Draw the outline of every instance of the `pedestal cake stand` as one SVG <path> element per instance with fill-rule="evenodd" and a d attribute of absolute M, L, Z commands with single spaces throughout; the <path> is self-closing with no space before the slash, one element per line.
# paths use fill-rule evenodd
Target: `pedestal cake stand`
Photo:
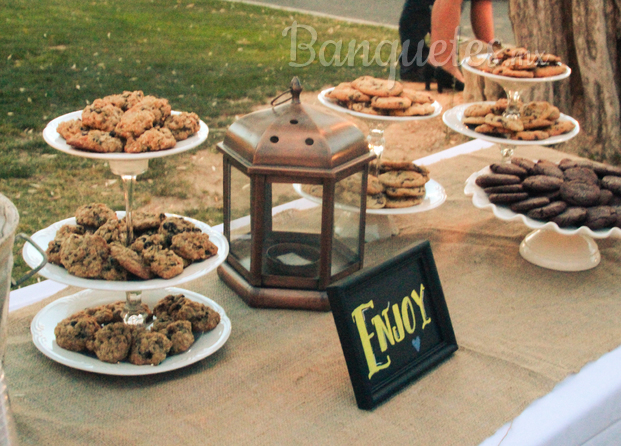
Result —
<path fill-rule="evenodd" d="M 496 82 L 504 89 L 508 100 L 508 104 L 503 116 L 512 119 L 520 119 L 519 103 L 522 93 L 527 90 L 541 84 L 559 81 L 568 78 L 571 74 L 571 70 L 568 66 L 563 73 L 553 76 L 538 78 L 516 78 L 505 76 L 497 75 L 480 70 L 470 65 L 471 57 L 466 57 L 462 64 L 463 69 L 477 75 L 487 78 Z M 499 142 L 503 162 L 508 162 L 513 154 L 516 146 L 521 145 L 506 139 L 502 142 Z M 491 53 L 478 56 L 479 61 L 486 60 L 492 57 Z M 540 141 L 530 143 L 543 144 Z M 479 136 L 480 139 L 489 140 Z M 578 132 L 576 131 L 572 138 Z"/>
<path fill-rule="evenodd" d="M 553 270 L 564 271 L 582 271 L 596 267 L 601 259 L 597 243 L 593 240 L 611 237 L 621 237 L 621 229 L 616 227 L 602 230 L 592 230 L 585 226 L 574 228 L 560 228 L 555 222 L 546 222 L 530 218 L 525 215 L 516 213 L 503 206 L 498 206 L 490 202 L 484 190 L 475 183 L 477 177 L 491 172 L 489 166 L 472 174 L 467 180 L 465 188 L 465 194 L 472 197 L 473 205 L 480 209 L 491 210 L 496 218 L 506 221 L 520 221 L 533 231 L 528 234 L 520 244 L 519 251 L 523 258 L 536 265 Z"/>
<path fill-rule="evenodd" d="M 183 141 L 178 141 L 173 148 L 166 150 L 138 153 L 101 153 L 78 150 L 67 144 L 65 140 L 57 131 L 58 125 L 63 122 L 81 118 L 82 110 L 57 117 L 48 124 L 43 132 L 43 138 L 49 145 L 58 150 L 71 155 L 81 157 L 107 161 L 112 173 L 121 177 L 123 183 L 125 198 L 127 233 L 127 241 L 129 245 L 133 239 L 132 213 L 133 209 L 133 192 L 137 176 L 148 170 L 148 163 L 150 159 L 175 155 L 197 147 L 207 139 L 209 129 L 203 121 L 199 121 L 199 130 L 195 134 Z M 95 289 L 105 289 L 121 291 L 125 291 L 127 303 L 124 319 L 127 324 L 140 325 L 144 323 L 144 314 L 141 310 L 141 290 L 159 287 L 170 286 L 171 282 L 159 280 L 142 282 L 126 282 L 104 285 L 107 281 L 95 281 L 87 279 L 80 279 L 88 281 L 78 286 L 89 287 Z M 49 278 L 50 270 L 54 270 L 55 265 L 47 265 L 39 274 Z M 55 274 L 54 280 L 69 284 L 64 276 Z M 49 233 L 51 227 L 60 228 L 53 225 L 42 232 Z M 46 243 L 40 246 L 44 249 L 48 247 Z M 180 114 L 177 110 L 171 114 Z M 27 251 L 25 248 L 24 253 L 25 260 Z M 144 284 L 150 282 L 149 286 Z"/>

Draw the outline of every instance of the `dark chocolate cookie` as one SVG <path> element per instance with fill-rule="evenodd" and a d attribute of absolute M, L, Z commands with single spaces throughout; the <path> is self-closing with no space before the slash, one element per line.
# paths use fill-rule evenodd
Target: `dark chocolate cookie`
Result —
<path fill-rule="evenodd" d="M 491 203 L 498 204 L 508 204 L 526 200 L 528 197 L 528 192 L 519 192 L 517 193 L 501 193 L 489 194 L 488 198 Z"/>
<path fill-rule="evenodd" d="M 534 176 L 527 177 L 522 183 L 525 189 L 535 192 L 547 192 L 554 191 L 559 189 L 563 183 L 563 179 L 552 176 L 542 175 L 532 175 Z"/>
<path fill-rule="evenodd" d="M 593 166 L 595 173 L 601 177 L 612 175 L 613 176 L 621 176 L 621 166 L 613 166 L 608 164 L 600 163 L 594 163 Z"/>
<path fill-rule="evenodd" d="M 494 173 L 501 174 L 516 175 L 522 177 L 526 176 L 528 172 L 523 168 L 515 164 L 509 163 L 497 163 L 492 165 L 491 163 L 490 168 Z"/>
<path fill-rule="evenodd" d="M 562 183 L 560 190 L 562 199 L 570 205 L 587 207 L 596 205 L 598 203 L 600 195 L 600 188 L 596 185 L 575 180 Z"/>
<path fill-rule="evenodd" d="M 557 201 L 551 203 L 546 206 L 538 208 L 532 209 L 525 214 L 529 217 L 536 219 L 547 220 L 552 218 L 564 212 L 567 207 L 566 203 L 562 201 Z"/>
<path fill-rule="evenodd" d="M 578 167 L 582 167 L 593 168 L 593 162 L 587 160 L 581 159 L 577 159 L 579 160 L 565 158 L 559 162 L 559 167 L 561 170 L 565 170 L 569 168 Z"/>
<path fill-rule="evenodd" d="M 586 218 L 587 214 L 587 209 L 582 207 L 568 207 L 565 211 L 550 220 L 555 223 L 560 227 L 579 227 L 583 223 Z"/>
<path fill-rule="evenodd" d="M 549 198 L 545 197 L 534 197 L 518 202 L 514 203 L 510 206 L 511 210 L 517 213 L 523 213 L 527 212 L 532 209 L 539 208 L 546 206 L 550 203 Z"/>
<path fill-rule="evenodd" d="M 605 229 L 614 226 L 617 221 L 617 214 L 615 208 L 608 206 L 596 206 L 587 208 L 587 215 L 584 224 L 586 226 L 593 230 Z"/>
<path fill-rule="evenodd" d="M 544 160 L 539 160 L 535 165 L 533 172 L 536 175 L 543 175 L 555 177 L 559 178 L 563 178 L 563 171 L 555 164 L 550 161 Z"/>
<path fill-rule="evenodd" d="M 509 185 L 494 186 L 483 189 L 487 194 L 500 193 L 516 193 L 524 191 L 522 184 L 513 184 Z"/>
<path fill-rule="evenodd" d="M 520 157 L 512 157 L 511 160 L 511 164 L 517 165 L 518 166 L 526 170 L 528 174 L 533 174 L 535 166 L 535 162 L 532 161 L 528 159 Z"/>
<path fill-rule="evenodd" d="M 597 205 L 602 206 L 609 205 L 614 197 L 614 194 L 609 190 L 605 189 L 601 189 L 600 191 L 600 195 Z"/>
<path fill-rule="evenodd" d="M 611 191 L 616 194 L 621 195 L 621 176 L 616 176 L 608 175 L 601 178 L 601 185 L 602 187 Z"/>
<path fill-rule="evenodd" d="M 517 184 L 521 182 L 520 176 L 513 175 L 490 173 L 492 174 L 484 174 L 478 177 L 475 181 L 477 185 L 483 188 L 494 186 Z"/>
<path fill-rule="evenodd" d="M 591 168 L 583 167 L 572 167 L 565 170 L 563 178 L 567 181 L 579 180 L 585 182 L 594 184 L 598 184 L 599 180 L 597 175 Z"/>

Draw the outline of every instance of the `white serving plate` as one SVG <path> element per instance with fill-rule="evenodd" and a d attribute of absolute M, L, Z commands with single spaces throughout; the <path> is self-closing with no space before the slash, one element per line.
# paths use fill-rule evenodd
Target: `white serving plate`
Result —
<path fill-rule="evenodd" d="M 366 210 L 366 214 L 387 215 L 411 214 L 428 211 L 438 207 L 443 204 L 447 197 L 445 190 L 439 183 L 431 178 L 425 185 L 426 194 L 423 200 L 420 204 L 414 206 L 403 208 L 393 208 L 371 209 Z M 318 204 L 322 204 L 322 199 L 314 196 L 303 191 L 300 183 L 293 185 L 295 191 L 303 197 Z M 359 208 L 354 206 L 344 204 L 336 202 L 335 207 L 342 210 L 350 212 L 359 212 Z"/>
<path fill-rule="evenodd" d="M 599 230 L 593 230 L 585 226 L 574 228 L 560 228 L 555 222 L 546 222 L 530 218 L 523 214 L 516 213 L 507 207 L 502 206 L 498 206 L 490 202 L 487 195 L 484 190 L 475 183 L 476 178 L 481 175 L 492 173 L 488 165 L 483 169 L 474 173 L 467 179 L 464 192 L 467 196 L 472 196 L 473 205 L 478 208 L 492 211 L 495 217 L 505 221 L 516 221 L 521 222 L 529 228 L 534 229 L 542 229 L 551 230 L 566 236 L 583 235 L 598 239 L 607 238 L 611 236 L 621 236 L 621 229 L 617 227 Z"/>
<path fill-rule="evenodd" d="M 401 117 L 393 116 L 373 115 L 354 111 L 338 105 L 336 100 L 326 97 L 325 94 L 331 91 L 335 88 L 333 87 L 319 93 L 318 98 L 321 103 L 327 107 L 335 111 L 340 112 L 363 119 L 379 121 L 384 121 L 387 123 L 402 122 L 424 120 L 439 116 L 442 110 L 442 106 L 435 100 L 432 104 L 435 110 L 432 114 L 424 116 Z"/>
<path fill-rule="evenodd" d="M 536 145 L 551 145 L 556 144 L 570 140 L 578 134 L 580 130 L 580 125 L 575 119 L 562 113 L 558 121 L 570 121 L 575 125 L 574 129 L 570 132 L 560 135 L 551 137 L 544 140 L 530 141 L 513 140 L 507 138 L 495 137 L 476 132 L 463 123 L 464 113 L 469 106 L 477 104 L 487 104 L 494 105 L 495 101 L 489 101 L 485 102 L 460 104 L 446 111 L 443 115 L 443 121 L 448 127 L 457 132 L 470 137 L 498 144 L 519 146 Z"/>
<path fill-rule="evenodd" d="M 121 292 L 83 290 L 73 295 L 61 298 L 51 303 L 38 312 L 31 324 L 31 332 L 34 344 L 44 355 L 57 362 L 73 368 L 90 372 L 109 375 L 130 376 L 156 374 L 181 368 L 194 363 L 211 355 L 224 345 L 229 337 L 231 330 L 231 323 L 223 308 L 212 300 L 200 294 L 179 288 L 164 288 L 164 289 L 148 291 L 142 294 L 142 302 L 153 308 L 158 301 L 169 294 L 184 294 L 188 299 L 208 305 L 220 314 L 221 321 L 215 329 L 207 333 L 195 334 L 195 341 L 188 351 L 167 357 L 163 362 L 156 366 L 146 365 L 139 366 L 124 362 L 113 364 L 98 360 L 95 356 L 66 350 L 58 346 L 55 340 L 54 330 L 58 322 L 76 312 L 86 308 L 110 303 L 125 299 L 125 294 Z"/>
<path fill-rule="evenodd" d="M 507 85 L 519 88 L 530 87 L 537 84 L 562 80 L 570 76 L 571 74 L 571 69 L 567 65 L 565 72 L 558 75 L 540 78 L 516 78 L 508 76 L 503 76 L 485 72 L 479 69 L 469 65 L 470 57 L 466 57 L 461 64 L 462 68 L 472 73 L 488 78 L 497 82 L 503 86 Z M 487 58 L 492 57 L 492 52 L 485 54 L 479 55 L 476 57 Z"/>
<path fill-rule="evenodd" d="M 60 266 L 49 263 L 37 273 L 42 276 L 63 284 L 85 288 L 100 290 L 119 291 L 142 291 L 174 286 L 196 279 L 214 270 L 227 258 L 229 250 L 228 242 L 224 235 L 214 230 L 207 224 L 194 219 L 173 214 L 166 214 L 167 216 L 180 217 L 191 222 L 203 232 L 209 235 L 210 241 L 218 247 L 218 252 L 215 256 L 200 262 L 195 262 L 185 268 L 181 274 L 170 279 L 163 279 L 159 278 L 148 280 L 120 281 L 110 281 L 98 279 L 81 278 L 70 274 Z M 31 238 L 43 251 L 47 249 L 49 242 L 53 240 L 57 230 L 66 224 L 76 224 L 75 218 L 69 218 L 55 223 L 50 226 L 35 233 Z M 43 261 L 41 254 L 30 244 L 25 244 L 22 253 L 25 262 L 33 269 Z M 118 211 L 117 215 L 120 219 L 125 215 L 125 211 Z"/>
<path fill-rule="evenodd" d="M 65 140 L 57 131 L 58 125 L 62 122 L 81 118 L 82 110 L 66 114 L 56 118 L 49 122 L 43 131 L 43 137 L 47 144 L 56 149 L 71 155 L 88 158 L 105 160 L 124 161 L 128 161 L 145 160 L 178 154 L 194 148 L 203 143 L 207 138 L 209 131 L 208 127 L 201 119 L 199 122 L 200 126 L 198 132 L 185 140 L 177 142 L 172 149 L 149 152 L 135 153 L 115 152 L 117 153 L 100 153 L 81 150 L 76 149 L 68 145 Z M 172 114 L 179 114 L 179 111 L 172 111 Z"/>

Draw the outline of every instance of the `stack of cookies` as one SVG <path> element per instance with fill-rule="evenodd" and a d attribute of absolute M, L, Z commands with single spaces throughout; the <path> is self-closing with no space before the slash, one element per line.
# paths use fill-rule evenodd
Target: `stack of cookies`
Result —
<path fill-rule="evenodd" d="M 362 76 L 351 82 L 343 82 L 325 94 L 327 98 L 335 100 L 338 105 L 357 112 L 373 115 L 396 116 L 400 117 L 417 116 L 425 116 L 433 114 L 435 109 L 432 105 L 434 101 L 432 97 L 426 93 L 406 88 L 400 82 L 393 80 L 378 79 L 371 76 Z"/>
<path fill-rule="evenodd" d="M 505 48 L 497 50 L 490 56 L 473 56 L 468 60 L 469 65 L 484 72 L 490 73 L 495 75 L 519 78 L 542 78 L 559 75 L 565 72 L 567 67 L 558 56 L 547 53 L 531 53 L 525 48 L 519 47 L 517 48 Z"/>
<path fill-rule="evenodd" d="M 194 262 L 204 260 L 217 254 L 218 248 L 209 239 L 209 235 L 204 233 L 191 222 L 179 217 L 137 211 L 132 213 L 132 225 L 136 239 L 127 247 L 127 229 L 125 218 L 118 219 L 115 212 L 103 203 L 91 203 L 78 208 L 75 215 L 77 225 L 65 224 L 57 231 L 53 240 L 49 242 L 46 252 L 50 263 L 64 267 L 69 273 L 78 277 L 118 281 L 159 278 L 170 279 L 182 273 L 185 268 Z"/>
<path fill-rule="evenodd" d="M 496 137 L 528 141 L 538 141 L 570 132 L 576 127 L 571 121 L 560 121 L 560 112 L 558 108 L 545 101 L 534 101 L 524 104 L 519 103 L 520 119 L 509 119 L 503 116 L 508 104 L 507 99 L 500 99 L 493 104 L 479 103 L 472 104 L 464 110 L 464 117 L 462 122 L 476 132 Z"/>
<path fill-rule="evenodd" d="M 594 230 L 621 227 L 621 167 L 584 160 L 564 159 L 558 164 L 545 160 L 532 161 L 521 157 L 513 157 L 510 163 L 490 165 L 491 173 L 478 176 L 474 183 L 483 188 L 491 203 L 510 208 L 514 212 L 524 214 L 533 219 L 555 222 L 559 227 L 566 228 L 585 226 Z"/>
<path fill-rule="evenodd" d="M 380 171 L 378 176 L 368 174 L 366 197 L 367 209 L 404 208 L 418 205 L 423 201 L 426 193 L 425 184 L 430 180 L 428 168 L 405 161 L 398 161 L 382 160 L 377 170 L 377 164 L 371 163 L 372 171 Z M 335 187 L 335 198 L 338 203 L 359 207 L 360 195 L 361 174 L 357 173 L 337 183 Z M 322 198 L 322 187 L 315 185 L 303 185 L 301 190 L 318 198 Z"/>
<path fill-rule="evenodd" d="M 102 153 L 112 153 L 116 152 L 137 153 L 170 149 L 174 147 L 177 141 L 185 140 L 197 132 L 200 126 L 200 120 L 196 114 L 184 112 L 173 115 L 168 100 L 146 95 L 140 90 L 125 92 L 96 99 L 82 111 L 81 119 L 76 119 L 60 122 L 56 131 L 65 139 L 67 144 L 80 150 Z"/>
<path fill-rule="evenodd" d="M 69 316 L 58 323 L 54 331 L 56 342 L 61 348 L 75 352 L 94 353 L 99 360 L 110 363 L 117 363 L 127 361 L 135 365 L 158 365 L 168 356 L 185 352 L 195 343 L 195 335 L 213 330 L 220 322 L 220 314 L 205 304 L 193 301 L 180 294 L 166 296 L 158 302 L 152 312 L 144 302 L 141 307 L 145 314 L 147 323 L 154 321 L 148 329 L 127 325 L 123 320 L 124 300 L 82 310 Z"/>

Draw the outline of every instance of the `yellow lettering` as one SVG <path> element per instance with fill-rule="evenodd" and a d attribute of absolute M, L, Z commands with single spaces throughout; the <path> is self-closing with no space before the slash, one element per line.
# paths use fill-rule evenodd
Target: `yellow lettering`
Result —
<path fill-rule="evenodd" d="M 374 354 L 370 341 L 375 334 L 373 333 L 369 333 L 365 324 L 364 311 L 375 306 L 374 305 L 372 300 L 367 303 L 359 305 L 352 313 L 352 317 L 356 325 L 362 345 L 365 357 L 369 370 L 368 378 L 370 379 L 377 372 L 390 366 L 391 362 L 389 357 L 387 354 L 385 364 L 378 364 Z"/>
<path fill-rule="evenodd" d="M 420 286 L 420 297 L 415 290 L 412 291 L 411 296 L 420 309 L 422 319 L 423 323 L 422 326 L 423 330 L 427 324 L 431 323 L 431 318 L 427 317 L 423 302 L 424 296 L 424 287 L 422 283 Z"/>
<path fill-rule="evenodd" d="M 399 305 L 394 303 L 393 308 L 393 314 L 395 319 L 396 327 L 392 328 L 395 342 L 401 342 L 405 337 L 404 326 L 402 320 L 401 314 L 399 310 Z"/>
<path fill-rule="evenodd" d="M 378 341 L 382 352 L 386 351 L 388 347 L 386 340 L 387 338 L 391 345 L 395 343 L 392 331 L 390 322 L 388 316 L 389 306 L 386 309 L 382 311 L 382 316 L 384 317 L 384 321 L 380 315 L 375 316 L 371 319 L 371 323 L 374 325 L 377 335 L 378 333 Z"/>
<path fill-rule="evenodd" d="M 407 296 L 402 300 L 401 310 L 402 318 L 405 329 L 409 334 L 413 334 L 416 328 L 416 322 L 414 310 L 411 300 Z"/>

